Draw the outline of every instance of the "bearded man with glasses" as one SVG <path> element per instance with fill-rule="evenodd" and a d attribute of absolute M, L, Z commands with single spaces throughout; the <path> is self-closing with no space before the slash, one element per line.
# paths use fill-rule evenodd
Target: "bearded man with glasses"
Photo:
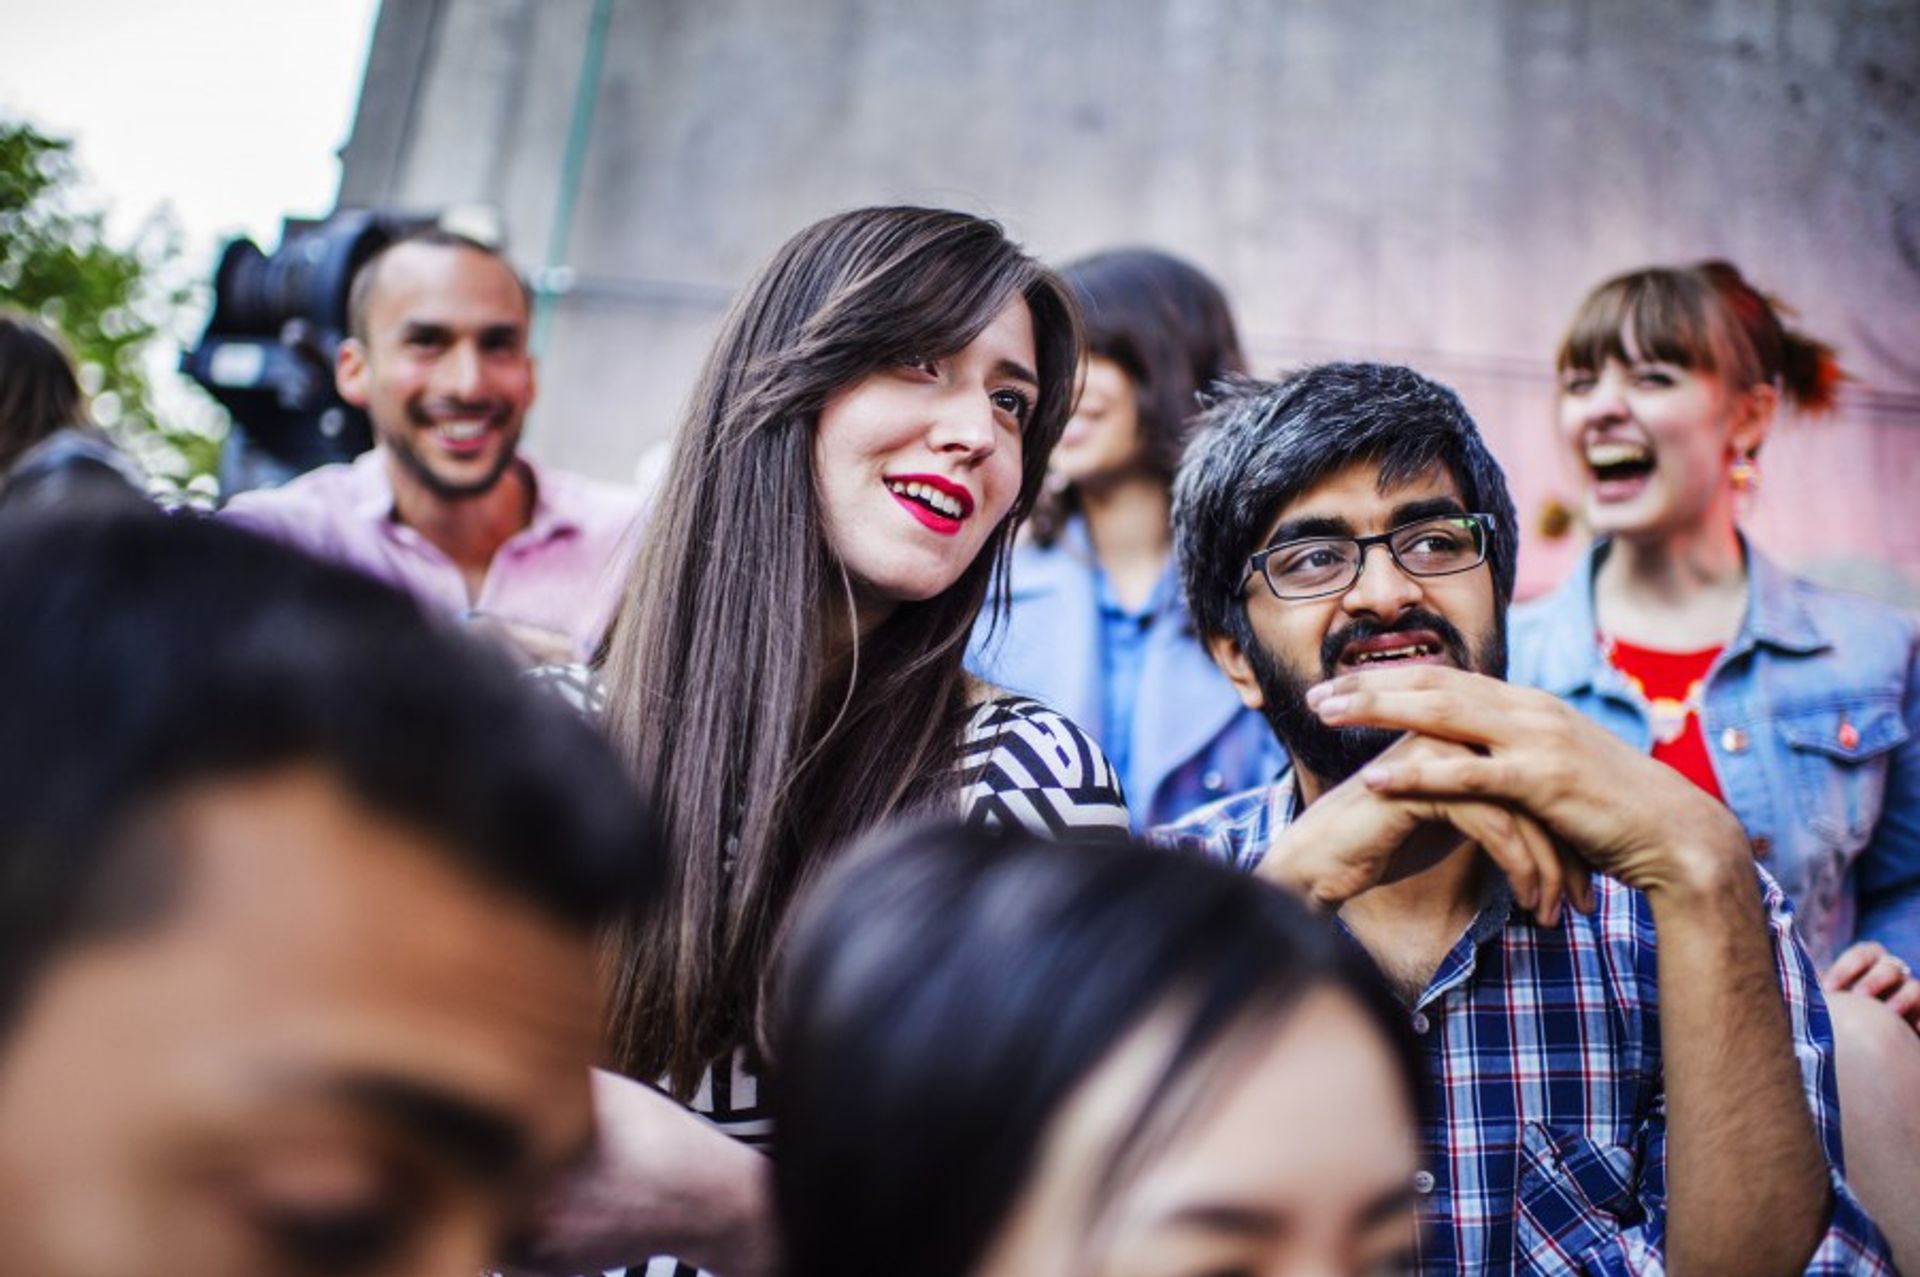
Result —
<path fill-rule="evenodd" d="M 1429 1062 L 1421 1140 L 1421 1273 L 1892 1272 L 1884 1241 L 1843 1179 L 1828 1013 L 1778 887 L 1757 866 L 1738 820 L 1681 776 L 1626 746 L 1546 693 L 1506 685 L 1505 616 L 1515 582 L 1516 521 L 1503 476 L 1455 394 L 1403 367 L 1330 363 L 1277 382 L 1237 381 L 1212 406 L 1175 482 L 1175 541 L 1197 630 L 1246 703 L 1265 715 L 1295 765 L 1273 785 L 1215 802 L 1160 832 L 1162 842 L 1203 850 L 1305 895 L 1369 952 L 1400 993 Z"/>

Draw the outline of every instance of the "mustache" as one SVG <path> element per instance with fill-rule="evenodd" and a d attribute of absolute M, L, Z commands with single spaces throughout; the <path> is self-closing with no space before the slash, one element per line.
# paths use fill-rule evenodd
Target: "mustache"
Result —
<path fill-rule="evenodd" d="M 440 419 L 448 417 L 483 417 L 489 425 L 498 425 L 506 420 L 510 412 L 509 404 L 499 399 L 487 399 L 471 401 L 451 399 L 425 401 L 405 404 L 405 411 L 410 423 L 430 428 Z"/>
<path fill-rule="evenodd" d="M 1416 608 L 1387 624 L 1362 616 L 1344 628 L 1330 632 L 1323 641 L 1320 655 L 1324 677 L 1330 679 L 1339 674 L 1339 657 L 1353 643 L 1387 635 L 1429 632 L 1438 638 L 1450 659 L 1459 669 L 1474 669 L 1464 637 L 1457 628 L 1437 613 Z"/>

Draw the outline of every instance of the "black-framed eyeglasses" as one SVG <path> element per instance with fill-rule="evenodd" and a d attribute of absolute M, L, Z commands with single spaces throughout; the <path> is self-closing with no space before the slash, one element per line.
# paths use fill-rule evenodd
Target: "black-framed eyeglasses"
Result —
<path fill-rule="evenodd" d="M 1398 568 L 1413 577 L 1438 577 L 1469 571 L 1485 562 L 1496 519 L 1487 513 L 1441 515 L 1408 523 L 1380 534 L 1362 537 L 1315 537 L 1292 540 L 1271 546 L 1250 556 L 1240 590 L 1258 573 L 1278 600 L 1301 600 L 1343 593 L 1357 582 L 1365 566 L 1367 548 L 1383 544 Z"/>

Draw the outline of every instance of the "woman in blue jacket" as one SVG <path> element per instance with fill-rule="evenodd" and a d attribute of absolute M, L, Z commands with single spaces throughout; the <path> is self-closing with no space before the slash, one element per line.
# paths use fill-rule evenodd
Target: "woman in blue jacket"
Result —
<path fill-rule="evenodd" d="M 1756 486 L 1760 451 L 1782 400 L 1807 412 L 1827 409 L 1841 377 L 1831 348 L 1784 326 L 1774 304 L 1724 261 L 1632 272 L 1602 284 L 1584 300 L 1558 352 L 1560 436 L 1581 483 L 1584 516 L 1599 538 L 1558 592 L 1514 614 L 1511 677 L 1552 691 L 1722 798 L 1743 821 L 1757 855 L 1794 901 L 1797 930 L 1820 969 L 1834 1018 L 1848 1160 L 1905 1264 L 1920 1259 L 1920 1222 L 1887 1206 L 1920 1198 L 1920 1037 L 1920 983 L 1912 975 L 1920 960 L 1920 624 L 1909 614 L 1795 579 L 1743 537 L 1736 518 Z"/>
<path fill-rule="evenodd" d="M 1166 823 L 1214 799 L 1269 781 L 1285 759 L 1266 721 L 1244 706 L 1193 633 L 1173 560 L 1169 519 L 1171 485 L 1201 393 L 1218 378 L 1245 368 L 1226 298 L 1212 280 L 1185 262 L 1158 251 L 1126 248 L 1079 259 L 1061 272 L 1084 312 L 1088 349 L 1079 401 L 1049 465 L 1049 493 L 1033 516 L 1031 537 L 1015 551 L 1010 576 L 1011 614 L 997 629 L 986 614 L 975 632 L 969 664 L 986 681 L 1039 699 L 1091 730 L 1120 774 L 1138 828 Z"/>

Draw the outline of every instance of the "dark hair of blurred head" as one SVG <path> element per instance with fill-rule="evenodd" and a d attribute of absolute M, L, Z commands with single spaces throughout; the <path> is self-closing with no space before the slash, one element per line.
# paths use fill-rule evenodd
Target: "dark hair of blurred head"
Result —
<path fill-rule="evenodd" d="M 1026 1189 L 1052 1118 L 1132 1031 L 1157 1014 L 1177 1016 L 1177 1045 L 1115 1148 L 1108 1192 L 1137 1171 L 1146 1145 L 1164 1143 L 1169 1095 L 1251 1034 L 1270 1035 L 1310 991 L 1327 988 L 1349 994 L 1390 1044 L 1414 1107 L 1421 1071 L 1399 1008 L 1362 952 L 1282 891 L 1202 858 L 1115 840 L 1056 845 L 1026 832 L 948 826 L 901 831 L 850 854 L 802 910 L 786 952 L 775 1017 L 773 1091 L 776 1198 L 791 1277 L 961 1277 L 974 1268 Z"/>
<path fill-rule="evenodd" d="M 1456 392 L 1403 366 L 1336 362 L 1306 368 L 1274 382 L 1241 378 L 1224 387 L 1206 414 L 1175 482 L 1173 509 L 1176 549 L 1195 626 L 1202 635 L 1228 635 L 1245 647 L 1255 643 L 1243 606 L 1248 564 L 1282 509 L 1352 464 L 1374 462 L 1382 489 L 1414 480 L 1438 464 L 1448 472 L 1468 510 L 1495 516 L 1488 556 L 1498 602 L 1503 609 L 1512 600 L 1517 570 L 1517 519 L 1503 473 Z"/>
<path fill-rule="evenodd" d="M 1801 410 L 1816 413 L 1830 409 L 1841 381 L 1846 380 L 1831 346 L 1785 325 L 1782 316 L 1792 314 L 1792 309 L 1756 288 L 1728 261 L 1710 260 L 1683 267 L 1650 267 L 1619 275 L 1598 285 L 1581 302 L 1555 356 L 1557 371 L 1597 372 L 1608 359 L 1630 364 L 1628 341 L 1637 355 L 1720 376 L 1735 391 L 1770 383 Z"/>
<path fill-rule="evenodd" d="M 0 699 L 7 721 L 0 740 L 0 986 L 0 1032 L 4 1032 L 48 961 L 81 937 L 138 924 L 165 910 L 172 865 L 141 852 L 143 823 L 188 787 L 306 764 L 324 769 L 360 802 L 427 835 L 476 877 L 583 931 L 650 900 L 663 863 L 649 824 L 624 770 L 583 718 L 550 694 L 524 683 L 492 650 L 429 623 L 407 597 L 346 570 L 207 520 L 148 516 L 0 517 Z"/>
<path fill-rule="evenodd" d="M 1141 465 L 1170 484 L 1183 454 L 1204 393 L 1220 378 L 1245 371 L 1245 361 L 1231 310 L 1220 287 L 1198 268 L 1166 252 L 1145 248 L 1122 248 L 1094 254 L 1065 265 L 1059 272 L 1081 308 L 1089 355 L 1113 360 L 1132 382 L 1142 448 Z M 1044 498 L 1034 511 L 1033 535 L 1041 544 L 1050 544 L 1077 503 L 1071 487 Z"/>
<path fill-rule="evenodd" d="M 84 424 L 83 401 L 71 358 L 60 340 L 42 325 L 18 311 L 0 310 L 0 477 L 29 448 L 62 428 Z"/>

